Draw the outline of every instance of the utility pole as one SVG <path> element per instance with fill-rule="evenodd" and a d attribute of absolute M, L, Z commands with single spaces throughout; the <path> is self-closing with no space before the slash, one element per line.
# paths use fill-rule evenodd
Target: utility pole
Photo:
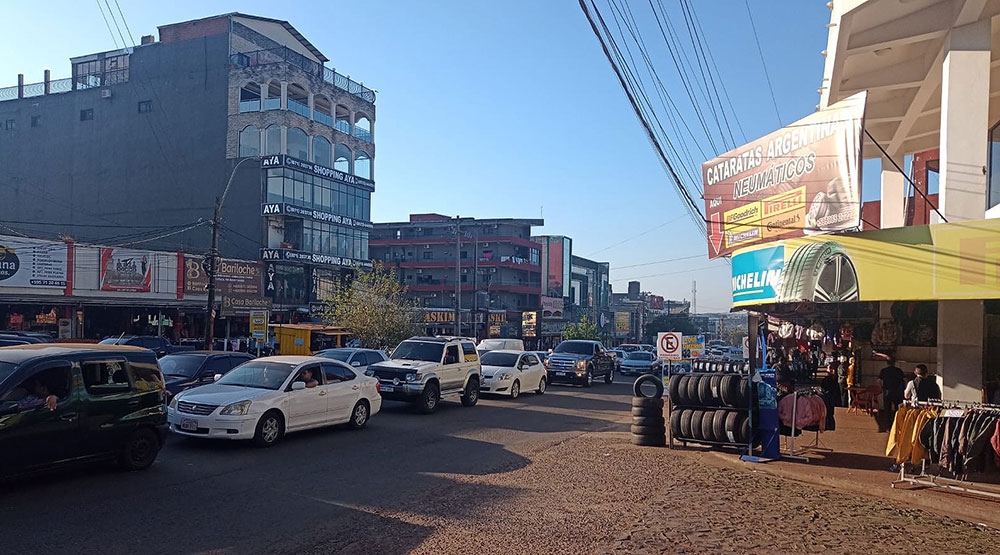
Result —
<path fill-rule="evenodd" d="M 456 215 L 456 223 L 455 227 L 456 233 L 456 272 L 455 276 L 456 284 L 456 302 L 455 307 L 456 333 L 457 336 L 462 336 L 460 316 L 461 318 L 461 257 L 460 259 L 461 242 L 460 216 Z"/>
<path fill-rule="evenodd" d="M 208 276 L 205 340 L 205 350 L 213 351 L 214 336 L 215 308 L 216 272 L 218 268 L 218 247 L 220 220 L 221 202 L 219 197 L 216 197 L 214 207 L 214 214 L 212 222 L 212 246 L 205 261 L 206 263 L 204 269 Z"/>
<path fill-rule="evenodd" d="M 692 308 L 691 313 L 696 315 L 697 311 L 697 287 L 696 280 L 692 280 Z"/>

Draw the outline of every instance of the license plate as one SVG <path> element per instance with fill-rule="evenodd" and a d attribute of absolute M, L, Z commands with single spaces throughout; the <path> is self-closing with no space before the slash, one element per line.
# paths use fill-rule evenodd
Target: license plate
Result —
<path fill-rule="evenodd" d="M 187 431 L 196 431 L 198 427 L 198 421 L 193 419 L 182 419 L 180 425 L 180 429 Z"/>
<path fill-rule="evenodd" d="M 380 392 L 393 392 L 394 390 L 394 386 L 380 385 L 379 388 Z"/>
<path fill-rule="evenodd" d="M 566 372 L 565 372 L 557 372 L 556 374 L 559 376 L 566 376 L 570 374 Z"/>

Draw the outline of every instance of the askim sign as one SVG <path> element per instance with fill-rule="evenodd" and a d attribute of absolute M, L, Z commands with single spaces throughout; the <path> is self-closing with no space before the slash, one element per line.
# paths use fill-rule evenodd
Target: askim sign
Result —
<path fill-rule="evenodd" d="M 704 163 L 702 169 L 708 233 L 708 252 L 710 258 L 728 255 L 737 249 L 777 240 L 854 229 L 860 225 L 861 150 L 866 94 L 862 92 L 797 121 L 775 132 Z"/>

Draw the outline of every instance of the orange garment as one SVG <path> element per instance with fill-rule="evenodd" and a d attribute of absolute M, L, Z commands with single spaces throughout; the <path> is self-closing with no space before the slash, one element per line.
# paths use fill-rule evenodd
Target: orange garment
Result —
<path fill-rule="evenodd" d="M 895 415 L 892 427 L 889 433 L 888 441 L 886 449 L 886 457 L 895 457 L 897 453 L 899 445 L 901 441 L 902 432 L 907 413 L 912 410 L 905 406 L 900 406 Z"/>
<path fill-rule="evenodd" d="M 920 434 L 927 422 L 937 416 L 937 411 L 933 409 L 924 409 L 918 414 L 911 432 L 911 443 L 912 447 L 910 459 L 910 463 L 917 464 L 921 461 L 929 458 L 929 453 L 927 448 L 919 440 Z"/>
<path fill-rule="evenodd" d="M 847 380 L 847 384 L 849 388 L 855 385 L 854 373 L 855 367 L 853 357 L 848 365 Z"/>
<path fill-rule="evenodd" d="M 913 445 L 913 434 L 912 432 L 915 427 L 917 420 L 923 411 L 918 409 L 911 409 L 906 412 L 902 430 L 900 432 L 900 437 L 896 459 L 898 465 L 911 459 Z"/>

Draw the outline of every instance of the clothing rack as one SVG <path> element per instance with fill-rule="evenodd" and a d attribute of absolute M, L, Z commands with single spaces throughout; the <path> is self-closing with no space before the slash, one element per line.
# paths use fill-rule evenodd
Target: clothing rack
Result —
<path fill-rule="evenodd" d="M 800 454 L 808 450 L 815 450 L 832 452 L 832 449 L 820 445 L 820 432 L 817 425 L 815 438 L 813 442 L 797 453 L 795 449 L 796 415 L 799 394 L 803 393 L 811 395 L 820 395 L 822 391 L 815 387 L 794 389 L 789 395 L 793 395 L 792 422 L 791 432 L 788 442 L 788 453 L 781 455 L 784 457 L 809 462 L 809 458 Z M 804 429 L 799 431 L 805 431 Z"/>
<path fill-rule="evenodd" d="M 913 484 L 933 488 L 938 487 L 960 492 L 1000 499 L 1000 485 L 953 479 L 927 474 L 927 463 L 926 459 L 921 461 L 920 473 L 912 476 L 906 476 L 906 462 L 900 464 L 899 477 L 890 484 L 893 489 L 898 484 Z M 976 410 L 983 410 L 1000 413 L 1000 405 L 976 402 L 960 401 L 928 400 L 930 401 L 904 401 L 903 405 L 915 408 L 933 407 L 946 409 L 953 408 L 960 408 Z"/>

